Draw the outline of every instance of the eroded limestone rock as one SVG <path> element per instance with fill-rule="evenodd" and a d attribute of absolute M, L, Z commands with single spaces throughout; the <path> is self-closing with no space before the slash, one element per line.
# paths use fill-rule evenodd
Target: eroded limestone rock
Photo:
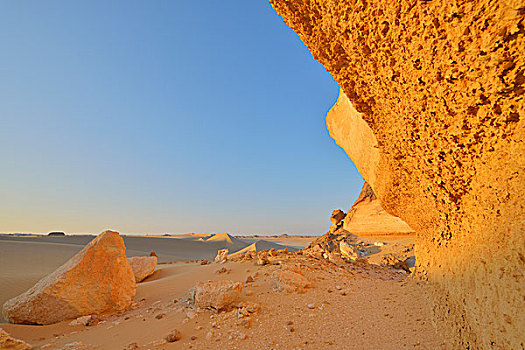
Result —
<path fill-rule="evenodd" d="M 386 212 L 377 198 L 370 185 L 365 182 L 358 198 L 353 204 L 351 208 L 348 212 L 344 220 L 343 228 L 347 231 L 360 236 L 375 235 L 384 235 L 415 234 L 414 230 L 401 219 Z"/>
<path fill-rule="evenodd" d="M 273 277 L 275 281 L 275 289 L 282 292 L 291 293 L 305 293 L 307 288 L 312 286 L 308 279 L 301 274 L 297 272 L 286 269 L 282 270 L 278 270 L 273 273 Z"/>
<path fill-rule="evenodd" d="M 157 256 L 151 255 L 152 256 L 139 257 L 135 257 L 127 258 L 130 264 L 132 269 L 137 283 L 142 281 L 148 277 L 154 272 L 157 265 L 158 260 Z"/>
<path fill-rule="evenodd" d="M 193 299 L 196 307 L 205 309 L 206 308 L 210 308 L 218 311 L 227 309 L 233 306 L 240 298 L 244 285 L 242 282 L 236 282 L 228 280 L 224 280 L 222 281 L 214 281 L 198 282 L 193 291 Z"/>
<path fill-rule="evenodd" d="M 229 250 L 227 249 L 222 249 L 218 251 L 217 255 L 214 260 L 216 264 L 217 263 L 225 263 L 228 259 Z"/>
<path fill-rule="evenodd" d="M 337 225 L 343 221 L 345 217 L 346 214 L 340 209 L 338 209 L 333 211 L 330 218 L 333 225 Z"/>
<path fill-rule="evenodd" d="M 125 248 L 123 240 L 117 232 L 105 231 L 89 243 L 78 253 L 55 271 L 42 279 L 34 286 L 26 292 L 6 302 L 3 306 L 3 316 L 12 323 L 38 324 L 52 324 L 63 320 L 76 318 L 80 316 L 116 311 L 124 309 L 130 305 L 135 294 L 136 284 L 132 269 L 125 255 Z"/>
<path fill-rule="evenodd" d="M 454 348 L 497 349 L 523 348 L 523 330 L 525 326 L 525 284 L 523 271 L 525 266 L 525 210 L 524 203 L 525 173 L 525 78 L 525 34 L 523 18 L 523 1 L 397 1 L 302 1 L 270 0 L 274 8 L 300 37 L 316 59 L 322 63 L 342 88 L 339 100 L 327 118 L 330 134 L 352 159 L 363 177 L 371 185 L 386 212 L 401 218 L 417 232 L 417 271 L 436 286 L 434 301 L 437 323 L 455 342 Z"/>

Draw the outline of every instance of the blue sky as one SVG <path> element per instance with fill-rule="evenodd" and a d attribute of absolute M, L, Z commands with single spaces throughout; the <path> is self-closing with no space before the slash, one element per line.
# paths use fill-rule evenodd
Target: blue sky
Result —
<path fill-rule="evenodd" d="M 329 137 L 325 123 L 325 114 L 337 98 L 338 86 L 266 1 L 19 1 L 0 2 L 0 165 L 0 232 L 98 232 L 109 228 L 128 233 L 201 232 L 320 234 L 327 230 L 331 210 L 341 207 L 346 210 L 359 193 L 363 180 L 344 152 Z"/>

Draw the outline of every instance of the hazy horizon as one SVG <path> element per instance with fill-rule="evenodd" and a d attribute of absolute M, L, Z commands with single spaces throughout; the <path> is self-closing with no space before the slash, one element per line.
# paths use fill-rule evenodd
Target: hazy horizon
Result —
<path fill-rule="evenodd" d="M 210 3 L 204 6 L 191 2 L 51 2 L 5 2 L 0 5 L 0 30 L 4 53 L 0 58 L 0 139 L 2 170 L 0 174 L 0 232 L 46 232 L 54 231 L 99 233 L 109 228 L 123 233 L 226 232 L 233 234 L 322 234 L 328 229 L 331 210 L 340 208 L 346 211 L 359 194 L 363 181 L 351 161 L 329 136 L 325 124 L 325 115 L 337 98 L 339 87 L 296 36 L 266 2 Z"/>

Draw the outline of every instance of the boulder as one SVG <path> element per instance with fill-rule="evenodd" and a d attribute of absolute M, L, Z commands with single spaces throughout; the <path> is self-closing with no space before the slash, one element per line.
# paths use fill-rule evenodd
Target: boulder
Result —
<path fill-rule="evenodd" d="M 330 219 L 333 225 L 337 225 L 343 221 L 345 217 L 345 213 L 340 209 L 337 209 L 332 212 Z"/>
<path fill-rule="evenodd" d="M 311 285 L 307 278 L 299 273 L 289 270 L 279 270 L 274 272 L 273 277 L 275 281 L 275 288 L 279 291 L 289 293 L 297 292 L 298 293 L 305 293 L 307 288 L 311 287 Z"/>
<path fill-rule="evenodd" d="M 136 291 L 136 285 L 133 271 L 125 255 L 125 248 L 124 241 L 117 232 L 105 231 L 85 246 L 81 251 L 52 273 L 42 279 L 26 292 L 7 301 L 3 306 L 3 316 L 12 323 L 37 324 L 50 324 L 87 315 L 112 312 L 124 309 L 131 304 Z"/>
<path fill-rule="evenodd" d="M 217 263 L 225 263 L 228 259 L 229 250 L 227 249 L 222 249 L 218 251 L 217 256 L 216 256 L 214 261 Z"/>
<path fill-rule="evenodd" d="M 21 340 L 16 339 L 10 336 L 7 332 L 0 328 L 0 349 L 13 350 L 28 350 L 32 349 L 32 346 L 25 342 Z"/>
<path fill-rule="evenodd" d="M 266 265 L 270 263 L 270 261 L 268 257 L 268 252 L 266 251 L 262 251 L 257 253 L 257 265 L 262 266 Z"/>
<path fill-rule="evenodd" d="M 199 308 L 206 308 L 213 309 L 218 311 L 227 309 L 234 305 L 240 298 L 244 285 L 242 282 L 236 282 L 229 280 L 224 280 L 222 281 L 214 281 L 198 282 L 193 291 L 193 298 L 195 306 Z"/>
<path fill-rule="evenodd" d="M 157 260 L 158 260 L 157 256 L 147 256 L 145 257 L 135 257 L 127 258 L 130 264 L 132 269 L 137 283 L 142 281 L 151 275 L 154 271 L 157 265 Z"/>
<path fill-rule="evenodd" d="M 345 241 L 340 241 L 339 246 L 340 252 L 342 257 L 345 258 L 352 260 L 356 260 L 359 256 L 359 252 L 357 248 L 353 245 L 350 244 Z"/>

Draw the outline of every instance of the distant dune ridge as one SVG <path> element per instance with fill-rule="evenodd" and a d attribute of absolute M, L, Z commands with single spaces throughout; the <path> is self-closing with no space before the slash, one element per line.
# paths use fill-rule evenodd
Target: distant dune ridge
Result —
<path fill-rule="evenodd" d="M 288 248 L 290 252 L 297 251 L 297 249 L 293 248 L 283 245 L 271 242 L 264 240 L 259 240 L 238 251 L 232 254 L 229 255 L 231 256 L 235 256 L 239 255 L 244 254 L 247 252 L 260 252 L 260 251 L 273 249 L 278 250 Z"/>
<path fill-rule="evenodd" d="M 250 244 L 240 239 L 234 237 L 225 232 L 219 233 L 205 240 L 206 243 L 218 243 L 222 245 L 222 249 L 227 249 L 231 252 L 234 252 L 244 248 Z"/>
<path fill-rule="evenodd" d="M 375 235 L 388 235 L 411 234 L 415 234 L 415 231 L 406 223 L 401 219 L 386 212 L 381 205 L 371 186 L 366 181 L 358 198 L 354 203 L 348 212 L 344 221 L 343 228 L 347 231 L 360 236 Z"/>

